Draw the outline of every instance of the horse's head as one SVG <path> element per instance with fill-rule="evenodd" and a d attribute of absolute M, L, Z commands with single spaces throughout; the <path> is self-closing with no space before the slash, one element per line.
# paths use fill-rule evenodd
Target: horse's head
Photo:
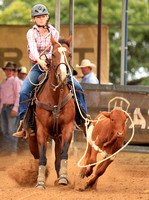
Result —
<path fill-rule="evenodd" d="M 57 79 L 58 82 L 64 83 L 65 79 L 66 81 L 66 77 L 68 70 L 68 65 L 70 64 L 71 54 L 69 49 L 72 38 L 72 36 L 71 36 L 67 39 L 59 39 L 59 42 L 55 41 L 53 37 L 51 35 L 52 47 L 53 45 L 52 56 L 52 64 L 54 68 L 54 69 Z"/>

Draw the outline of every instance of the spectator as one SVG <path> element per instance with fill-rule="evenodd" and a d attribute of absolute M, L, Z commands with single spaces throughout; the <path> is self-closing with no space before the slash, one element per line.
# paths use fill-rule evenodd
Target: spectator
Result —
<path fill-rule="evenodd" d="M 27 75 L 27 71 L 26 67 L 22 66 L 18 69 L 18 74 L 19 80 L 20 78 L 23 82 L 24 81 Z"/>
<path fill-rule="evenodd" d="M 0 97 L 0 101 L 1 121 L 1 127 L 3 138 L 3 151 L 12 152 L 16 152 L 17 150 L 17 145 L 18 139 L 13 137 L 12 138 L 12 133 L 16 132 L 17 127 L 16 126 L 17 114 L 19 106 L 19 93 L 21 86 L 19 80 L 17 80 L 14 76 L 15 67 L 14 66 L 12 63 L 8 62 L 5 68 L 3 68 L 4 71 L 6 75 L 6 79 L 1 83 Z"/>
<path fill-rule="evenodd" d="M 22 87 L 23 82 L 18 76 L 18 71 L 17 66 L 14 62 L 13 64 L 15 69 L 14 72 L 13 76 L 17 79 L 18 79 Z"/>
<path fill-rule="evenodd" d="M 91 63 L 90 60 L 86 59 L 83 59 L 80 66 L 77 64 L 76 66 L 77 68 L 81 68 L 82 72 L 83 76 L 84 75 L 82 79 L 81 83 L 86 83 L 95 84 L 99 84 L 99 81 L 92 71 L 92 69 L 96 67 L 95 64 Z"/>

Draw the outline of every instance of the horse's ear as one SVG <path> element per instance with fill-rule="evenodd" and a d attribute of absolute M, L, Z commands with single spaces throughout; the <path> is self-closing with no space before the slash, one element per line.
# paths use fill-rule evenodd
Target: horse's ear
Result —
<path fill-rule="evenodd" d="M 68 39 L 67 38 L 67 42 L 69 43 L 69 46 L 72 40 L 72 35 L 70 35 Z"/>
<path fill-rule="evenodd" d="M 53 46 L 56 42 L 53 36 L 51 34 L 51 40 Z"/>

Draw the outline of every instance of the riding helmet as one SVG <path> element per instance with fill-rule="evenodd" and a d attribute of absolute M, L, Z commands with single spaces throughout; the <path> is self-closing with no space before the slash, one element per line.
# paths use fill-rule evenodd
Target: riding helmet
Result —
<path fill-rule="evenodd" d="M 45 6 L 42 4 L 38 4 L 34 6 L 31 11 L 31 15 L 32 17 L 44 15 L 49 15 L 49 13 L 46 7 L 47 6 Z"/>

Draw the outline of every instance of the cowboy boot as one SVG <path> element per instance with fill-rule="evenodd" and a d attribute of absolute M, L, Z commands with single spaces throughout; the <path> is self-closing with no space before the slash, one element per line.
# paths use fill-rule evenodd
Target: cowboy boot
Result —
<path fill-rule="evenodd" d="M 23 128 L 23 120 L 20 120 L 20 123 L 16 133 L 13 133 L 13 136 L 18 137 L 24 137 L 25 135 L 25 130 Z"/>
<path fill-rule="evenodd" d="M 13 136 L 18 137 L 20 137 L 24 139 L 28 139 L 30 136 L 34 136 L 35 135 L 35 131 L 31 128 L 29 128 L 25 131 L 22 127 L 22 130 L 18 131 L 17 132 L 13 134 Z"/>

